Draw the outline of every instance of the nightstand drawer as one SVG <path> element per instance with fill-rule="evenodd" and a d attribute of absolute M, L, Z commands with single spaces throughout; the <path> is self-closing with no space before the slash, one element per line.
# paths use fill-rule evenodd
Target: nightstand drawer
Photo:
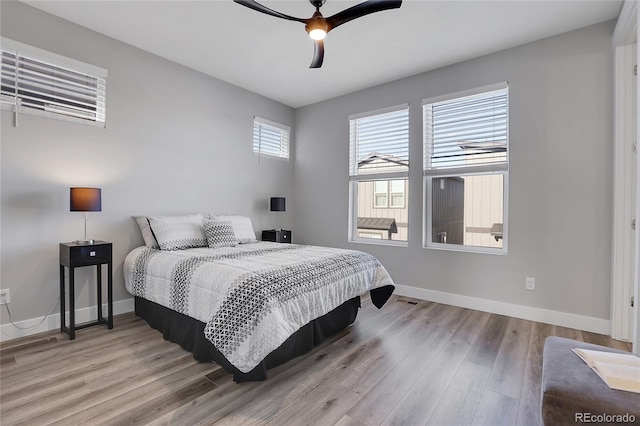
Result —
<path fill-rule="evenodd" d="M 60 244 L 60 264 L 67 266 L 71 266 L 94 265 L 100 263 L 106 263 L 111 261 L 112 257 L 112 244 L 99 241 L 97 241 L 93 244 L 88 245 L 86 244 L 66 243 Z"/>

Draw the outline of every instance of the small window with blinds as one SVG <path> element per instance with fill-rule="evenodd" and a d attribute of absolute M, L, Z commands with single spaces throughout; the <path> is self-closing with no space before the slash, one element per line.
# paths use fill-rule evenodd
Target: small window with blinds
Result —
<path fill-rule="evenodd" d="M 255 155 L 279 158 L 289 160 L 289 151 L 290 127 L 257 117 L 255 117 L 253 128 L 253 151 Z"/>
<path fill-rule="evenodd" d="M 16 124 L 19 113 L 25 113 L 104 127 L 106 122 L 106 70 L 8 39 L 2 37 L 2 63 L 0 101 L 2 108 L 16 112 Z"/>
<path fill-rule="evenodd" d="M 357 115 L 349 116 L 350 136 L 349 173 L 350 178 L 350 211 L 349 240 L 356 242 L 371 242 L 379 244 L 405 245 L 408 240 L 408 207 L 406 201 L 408 197 L 409 149 L 409 109 L 407 104 Z"/>
<path fill-rule="evenodd" d="M 424 154 L 425 220 L 424 247 L 483 252 L 506 254 L 507 249 L 507 206 L 509 125 L 508 88 L 506 82 L 469 91 L 423 101 L 423 121 L 424 127 L 423 150 Z"/>

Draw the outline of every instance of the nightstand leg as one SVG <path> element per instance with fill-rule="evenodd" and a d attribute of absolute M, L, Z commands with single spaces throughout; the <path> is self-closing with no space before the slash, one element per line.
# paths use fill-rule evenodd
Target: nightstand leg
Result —
<path fill-rule="evenodd" d="M 66 315 L 65 308 L 65 266 L 60 264 L 60 314 L 61 332 L 65 332 Z"/>
<path fill-rule="evenodd" d="M 69 270 L 69 316 L 69 334 L 70 340 L 75 340 L 75 297 L 74 274 L 74 267 L 70 267 Z"/>
<path fill-rule="evenodd" d="M 113 282 L 112 278 L 113 276 L 112 266 L 112 262 L 109 262 L 108 265 L 108 295 L 108 328 L 111 329 L 113 328 L 113 290 L 112 286 Z"/>
<path fill-rule="evenodd" d="M 97 269 L 97 320 L 99 323 L 104 321 L 103 317 L 102 304 L 102 269 L 101 264 L 96 265 Z"/>

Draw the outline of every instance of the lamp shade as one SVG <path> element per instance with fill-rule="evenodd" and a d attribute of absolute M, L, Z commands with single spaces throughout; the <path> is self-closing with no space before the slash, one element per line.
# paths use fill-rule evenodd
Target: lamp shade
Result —
<path fill-rule="evenodd" d="M 70 188 L 70 211 L 80 211 L 84 212 L 95 211 L 101 211 L 101 188 L 92 188 L 76 187 L 74 188 Z"/>
<path fill-rule="evenodd" d="M 286 210 L 285 205 L 285 197 L 271 197 L 270 200 L 270 211 L 284 211 Z"/>

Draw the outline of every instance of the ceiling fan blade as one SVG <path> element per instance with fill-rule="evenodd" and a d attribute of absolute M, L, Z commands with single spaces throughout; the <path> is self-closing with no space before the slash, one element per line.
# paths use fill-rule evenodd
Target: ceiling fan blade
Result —
<path fill-rule="evenodd" d="M 322 40 L 318 40 L 314 42 L 314 55 L 310 68 L 319 68 L 322 66 L 324 57 L 324 45 Z"/>
<path fill-rule="evenodd" d="M 373 13 L 390 9 L 398 8 L 402 5 L 402 0 L 369 0 L 344 10 L 330 17 L 326 18 L 326 21 L 328 25 L 328 31 L 338 26 L 357 18 Z"/>
<path fill-rule="evenodd" d="M 294 17 L 278 12 L 267 7 L 259 3 L 254 0 L 232 0 L 239 4 L 262 13 L 264 13 L 276 17 L 289 20 L 305 23 L 306 24 L 310 19 L 306 19 Z"/>

